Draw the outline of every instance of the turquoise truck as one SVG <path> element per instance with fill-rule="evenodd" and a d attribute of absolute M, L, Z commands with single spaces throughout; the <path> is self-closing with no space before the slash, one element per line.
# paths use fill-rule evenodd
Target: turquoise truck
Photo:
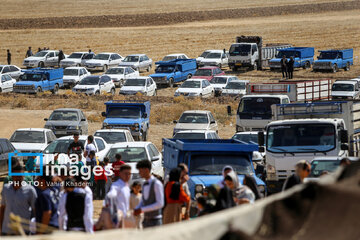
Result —
<path fill-rule="evenodd" d="M 351 66 L 353 65 L 353 49 L 347 49 L 337 50 L 331 49 L 333 50 L 321 50 L 317 60 L 314 63 L 313 67 L 313 71 L 331 71 L 335 73 L 336 72 L 340 69 L 344 69 L 345 71 L 349 71 Z"/>

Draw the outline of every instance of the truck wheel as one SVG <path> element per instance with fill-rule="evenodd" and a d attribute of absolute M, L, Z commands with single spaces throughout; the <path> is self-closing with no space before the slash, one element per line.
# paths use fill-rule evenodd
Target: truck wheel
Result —
<path fill-rule="evenodd" d="M 57 84 L 55 84 L 54 89 L 52 91 L 53 94 L 57 94 L 59 89 L 59 85 Z"/>
<path fill-rule="evenodd" d="M 187 79 L 189 79 L 193 76 L 190 74 L 189 74 L 187 75 Z"/>
<path fill-rule="evenodd" d="M 37 89 L 37 93 L 43 92 L 42 91 L 41 87 L 38 87 Z"/>
<path fill-rule="evenodd" d="M 237 71 L 238 69 L 235 65 L 232 69 L 233 71 Z"/>
<path fill-rule="evenodd" d="M 44 62 L 39 62 L 38 67 L 43 68 L 44 68 Z"/>
<path fill-rule="evenodd" d="M 108 70 L 108 66 L 106 65 L 104 65 L 103 70 L 104 68 L 104 72 L 106 72 Z"/>
<path fill-rule="evenodd" d="M 332 70 L 335 74 L 338 70 L 338 68 L 337 64 L 334 64 Z"/>
<path fill-rule="evenodd" d="M 345 71 L 349 71 L 350 69 L 350 63 L 348 61 L 344 69 Z"/>
<path fill-rule="evenodd" d="M 304 66 L 303 69 L 307 69 L 311 67 L 309 66 L 311 66 L 309 61 L 307 61 Z"/>
<path fill-rule="evenodd" d="M 171 78 L 169 80 L 169 87 L 172 88 L 174 87 L 174 80 L 175 79 Z"/>
<path fill-rule="evenodd" d="M 111 95 L 115 95 L 115 88 L 112 88 L 111 91 Z"/>
<path fill-rule="evenodd" d="M 148 66 L 147 71 L 148 72 L 150 72 L 151 68 L 151 66 Z"/>

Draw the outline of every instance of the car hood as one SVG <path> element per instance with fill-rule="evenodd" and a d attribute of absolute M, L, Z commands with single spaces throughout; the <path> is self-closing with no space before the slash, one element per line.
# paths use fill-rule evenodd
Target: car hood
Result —
<path fill-rule="evenodd" d="M 205 79 L 210 80 L 214 77 L 212 76 L 193 76 L 190 78 L 195 79 Z"/>
<path fill-rule="evenodd" d="M 79 121 L 47 121 L 45 125 L 46 126 L 75 126 L 79 125 Z"/>
<path fill-rule="evenodd" d="M 88 64 L 100 63 L 103 64 L 108 62 L 108 60 L 100 60 L 98 59 L 94 60 L 92 59 L 85 62 Z"/>
<path fill-rule="evenodd" d="M 142 120 L 142 119 L 138 118 L 140 119 L 136 119 L 120 118 L 106 118 L 104 121 L 104 123 L 106 123 L 110 125 L 114 124 L 115 125 L 121 124 L 126 125 L 131 125 L 137 123 L 141 124 Z"/>
<path fill-rule="evenodd" d="M 124 76 L 124 74 L 105 74 L 111 78 L 120 79 L 118 78 L 123 78 Z"/>
<path fill-rule="evenodd" d="M 19 151 L 29 151 L 33 150 L 42 151 L 47 147 L 47 144 L 45 143 L 25 143 L 15 142 L 11 142 L 15 149 Z"/>
<path fill-rule="evenodd" d="M 78 76 L 63 76 L 64 81 L 66 79 L 77 79 L 80 77 Z"/>
<path fill-rule="evenodd" d="M 122 91 L 145 91 L 145 87 L 143 86 L 124 86 L 119 90 Z"/>
<path fill-rule="evenodd" d="M 32 56 L 24 59 L 25 60 L 31 61 L 34 60 L 41 60 L 46 58 L 44 57 L 38 57 Z"/>
<path fill-rule="evenodd" d="M 175 127 L 175 129 L 180 129 L 195 130 L 199 130 L 197 129 L 202 130 L 209 129 L 209 124 L 202 124 L 186 123 L 177 123 Z"/>
<path fill-rule="evenodd" d="M 169 75 L 174 74 L 172 72 L 170 73 L 159 73 L 151 74 L 150 77 L 167 77 Z"/>
<path fill-rule="evenodd" d="M 119 66 L 132 66 L 139 65 L 139 63 L 137 62 L 121 62 L 120 61 Z"/>
<path fill-rule="evenodd" d="M 96 88 L 99 86 L 97 85 L 77 85 L 73 88 L 76 89 L 85 89 Z"/>
<path fill-rule="evenodd" d="M 41 81 L 37 82 L 39 81 L 21 81 L 16 83 L 15 84 L 15 85 L 20 86 L 24 86 L 39 85 L 37 84 L 41 83 Z"/>
<path fill-rule="evenodd" d="M 69 62 L 80 63 L 81 61 L 81 59 L 70 58 L 66 58 L 60 61 L 61 62 Z"/>
<path fill-rule="evenodd" d="M 220 62 L 220 59 L 202 59 L 201 61 L 202 63 L 213 62 Z"/>
<path fill-rule="evenodd" d="M 331 96 L 344 96 L 351 97 L 355 95 L 357 93 L 354 91 L 332 91 Z"/>
<path fill-rule="evenodd" d="M 224 88 L 226 85 L 227 84 L 210 84 L 215 88 Z"/>
<path fill-rule="evenodd" d="M 176 91 L 176 92 L 181 93 L 201 93 L 201 90 L 198 88 L 178 88 Z"/>

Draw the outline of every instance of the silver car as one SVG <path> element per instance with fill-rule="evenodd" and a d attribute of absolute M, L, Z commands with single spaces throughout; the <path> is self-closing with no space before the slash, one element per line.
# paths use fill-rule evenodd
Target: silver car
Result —
<path fill-rule="evenodd" d="M 13 78 L 17 80 L 19 79 L 19 78 L 22 74 L 21 69 L 18 67 L 14 65 L 0 65 L 0 75 L 3 74 L 7 74 L 11 76 Z"/>
<path fill-rule="evenodd" d="M 129 55 L 118 65 L 121 66 L 127 66 L 131 67 L 135 70 L 140 71 L 138 72 L 146 70 L 148 73 L 151 69 L 152 65 L 152 59 L 150 59 L 147 55 L 143 54 L 131 54 L 133 55 Z"/>

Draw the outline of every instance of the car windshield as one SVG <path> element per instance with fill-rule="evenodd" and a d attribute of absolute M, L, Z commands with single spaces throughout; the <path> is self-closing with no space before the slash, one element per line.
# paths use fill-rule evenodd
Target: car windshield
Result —
<path fill-rule="evenodd" d="M 249 44 L 234 44 L 230 47 L 229 51 L 229 55 L 231 56 L 235 56 L 239 55 L 242 56 L 246 56 L 250 53 L 251 47 L 251 45 Z"/>
<path fill-rule="evenodd" d="M 50 115 L 49 120 L 50 121 L 78 121 L 78 116 L 77 112 L 73 111 L 55 111 Z"/>
<path fill-rule="evenodd" d="M 99 60 L 108 60 L 110 56 L 109 54 L 98 54 L 92 59 Z"/>
<path fill-rule="evenodd" d="M 276 126 L 272 126 L 268 127 L 267 138 L 267 150 L 271 152 L 279 153 L 286 152 L 296 153 L 301 152 L 326 152 L 331 150 L 335 148 L 336 141 L 335 134 L 335 129 L 334 125 L 328 124 L 317 124 L 313 123 L 311 124 L 296 124 Z"/>
<path fill-rule="evenodd" d="M 320 177 L 323 172 L 334 172 L 339 167 L 340 163 L 340 161 L 338 160 L 313 160 L 311 164 L 311 172 L 309 177 Z"/>
<path fill-rule="evenodd" d="M 124 132 L 97 132 L 93 135 L 100 137 L 104 139 L 106 143 L 110 144 L 114 144 L 120 142 L 126 142 L 126 137 Z"/>
<path fill-rule="evenodd" d="M 332 89 L 332 91 L 354 91 L 354 85 L 352 84 L 333 84 Z"/>
<path fill-rule="evenodd" d="M 125 62 L 138 62 L 139 58 L 138 56 L 128 56 L 122 61 Z"/>
<path fill-rule="evenodd" d="M 100 80 L 100 77 L 96 76 L 90 76 L 92 77 L 87 77 L 83 79 L 80 81 L 79 85 L 98 85 Z"/>
<path fill-rule="evenodd" d="M 174 71 L 175 67 L 173 66 L 161 66 L 161 65 L 156 68 L 156 73 L 170 73 Z"/>
<path fill-rule="evenodd" d="M 65 69 L 63 73 L 64 76 L 78 76 L 78 69 Z"/>
<path fill-rule="evenodd" d="M 267 119 L 271 119 L 272 115 L 271 109 L 271 105 L 280 103 L 280 99 L 279 98 L 267 97 L 245 97 L 247 98 L 242 98 L 239 104 L 238 111 L 238 112 L 240 119 L 252 119 L 256 120 Z"/>
<path fill-rule="evenodd" d="M 179 87 L 182 88 L 200 88 L 201 86 L 200 81 L 186 81 Z"/>
<path fill-rule="evenodd" d="M 82 53 L 73 53 L 67 58 L 77 59 L 81 59 L 83 55 Z"/>
<path fill-rule="evenodd" d="M 209 59 L 219 59 L 221 57 L 221 53 L 210 53 L 204 58 Z"/>
<path fill-rule="evenodd" d="M 295 51 L 280 51 L 276 56 L 276 58 L 281 58 L 285 55 L 286 58 L 294 57 L 297 58 L 299 57 L 299 52 Z"/>
<path fill-rule="evenodd" d="M 42 131 L 15 131 L 13 135 L 11 136 L 10 141 L 10 142 L 21 143 L 45 143 L 45 139 L 44 132 Z"/>
<path fill-rule="evenodd" d="M 124 69 L 122 68 L 111 68 L 107 70 L 105 74 L 122 74 L 124 73 Z"/>
<path fill-rule="evenodd" d="M 238 175 L 252 175 L 253 173 L 251 163 L 247 157 L 243 155 L 228 155 L 224 154 L 220 155 L 214 154 L 203 154 L 199 155 L 192 155 L 190 160 L 189 169 L 189 175 L 222 175 L 222 171 L 224 167 L 230 165 L 235 170 Z"/>
<path fill-rule="evenodd" d="M 205 58 L 210 52 L 209 51 L 205 51 L 199 56 Z"/>
<path fill-rule="evenodd" d="M 258 134 L 254 134 L 256 133 L 252 134 L 236 134 L 231 138 L 234 139 L 248 143 L 251 143 L 258 144 Z"/>
<path fill-rule="evenodd" d="M 245 89 L 245 87 L 246 87 L 244 82 L 229 82 L 225 87 L 225 89 Z"/>
<path fill-rule="evenodd" d="M 40 74 L 35 74 L 25 73 L 25 74 L 20 76 L 20 80 L 23 81 L 40 81 L 44 79 L 44 80 L 46 79 L 46 75 Z"/>
<path fill-rule="evenodd" d="M 134 118 L 136 119 L 141 117 L 141 112 L 140 108 L 134 107 L 123 107 L 119 108 L 113 107 L 115 108 L 110 108 L 108 113 L 107 114 L 107 118 Z"/>
<path fill-rule="evenodd" d="M 111 148 L 109 152 L 107 153 L 106 158 L 107 156 L 110 160 L 110 162 L 115 162 L 115 155 L 119 153 L 120 155 L 121 153 L 121 160 L 125 162 L 125 163 L 130 162 L 138 162 L 142 160 L 148 160 L 148 158 L 144 147 L 126 147 L 122 148 Z"/>
<path fill-rule="evenodd" d="M 319 59 L 336 59 L 338 57 L 338 53 L 336 52 L 321 52 L 318 58 Z"/>
<path fill-rule="evenodd" d="M 225 84 L 227 83 L 227 79 L 229 78 L 225 77 L 215 77 L 209 82 L 212 84 Z"/>
<path fill-rule="evenodd" d="M 187 133 L 183 133 L 179 132 L 181 133 L 177 133 L 172 137 L 175 139 L 205 139 L 205 133 L 190 133 L 192 132 Z"/>
<path fill-rule="evenodd" d="M 59 139 L 57 140 L 56 140 L 51 143 L 45 148 L 44 153 L 48 154 L 63 153 L 67 153 L 69 145 L 75 140 L 71 139 Z M 85 140 L 79 140 L 79 142 L 81 142 L 85 147 Z"/>
<path fill-rule="evenodd" d="M 166 56 L 161 60 L 164 61 L 168 61 L 172 60 L 177 59 L 177 56 Z"/>
<path fill-rule="evenodd" d="M 34 56 L 35 57 L 43 57 L 49 52 L 45 51 L 39 51 L 41 52 L 37 52 Z"/>
<path fill-rule="evenodd" d="M 195 72 L 194 76 L 212 76 L 212 70 L 210 69 L 199 69 Z"/>
<path fill-rule="evenodd" d="M 145 80 L 147 79 L 129 79 L 125 82 L 124 86 L 145 86 Z"/>
<path fill-rule="evenodd" d="M 200 113 L 183 113 L 180 118 L 179 121 L 179 123 L 186 123 L 201 124 L 205 124 L 209 122 L 207 115 L 208 114 Z"/>

